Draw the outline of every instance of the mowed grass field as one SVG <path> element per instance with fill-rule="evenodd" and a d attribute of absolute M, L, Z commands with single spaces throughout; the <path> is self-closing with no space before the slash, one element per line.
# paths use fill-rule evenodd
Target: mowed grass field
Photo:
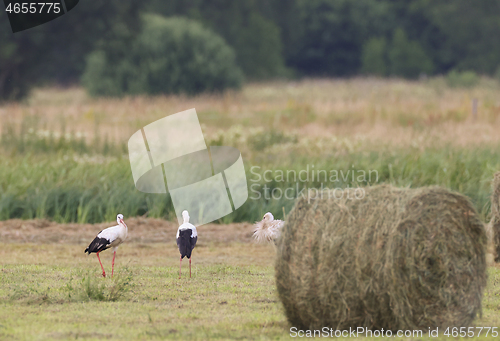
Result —
<path fill-rule="evenodd" d="M 102 278 L 100 268 L 95 256 L 85 257 L 82 250 L 73 246 L 26 245 L 2 244 L 2 254 L 0 298 L 0 340 L 86 339 L 91 340 L 192 339 L 249 339 L 282 337 L 286 328 L 286 323 L 275 293 L 272 266 L 264 264 L 274 259 L 268 248 L 234 244 L 227 246 L 200 246 L 193 258 L 193 278 L 189 278 L 186 260 L 183 277 L 178 280 L 178 259 L 175 244 L 167 246 L 163 244 L 125 244 L 118 253 L 114 278 Z M 103 255 L 102 259 L 110 276 L 111 257 Z"/>
<path fill-rule="evenodd" d="M 190 98 L 178 96 L 140 97 L 117 99 L 91 99 L 80 89 L 38 89 L 25 102 L 0 104 L 0 340 L 123 340 L 290 339 L 289 328 L 275 289 L 273 268 L 275 252 L 272 245 L 255 245 L 251 240 L 251 224 L 269 210 L 279 219 L 293 207 L 294 199 L 266 195 L 292 188 L 345 188 L 385 183 L 413 187 L 438 185 L 463 193 L 469 197 L 485 222 L 490 220 L 490 182 L 495 172 L 500 170 L 500 84 L 486 77 L 474 88 L 449 88 L 440 77 L 416 82 L 360 78 L 348 80 L 312 80 L 248 84 L 241 91 Z M 176 228 L 169 196 L 140 193 L 135 189 L 127 156 L 127 140 L 134 132 L 157 119 L 190 108 L 196 108 L 207 144 L 235 146 L 241 151 L 251 188 L 250 199 L 239 209 L 215 223 L 199 228 L 199 243 L 193 254 L 193 279 L 187 278 L 188 263 L 184 260 L 183 277 L 178 280 L 178 252 L 174 241 Z M 83 250 L 101 229 L 112 225 L 117 213 L 123 213 L 130 229 L 129 239 L 118 251 L 114 278 L 102 278 L 97 257 L 84 255 Z M 475 321 L 476 326 L 500 327 L 500 267 L 491 267 L 483 304 L 483 316 Z M 337 179 L 312 177 L 317 170 L 334 171 L 376 171 L 377 178 L 367 181 L 349 176 Z M 102 253 L 103 264 L 110 276 L 112 251 Z M 310 174 L 306 180 L 285 177 L 287 171 Z M 478 98 L 478 117 L 471 117 L 472 98 Z"/>
<path fill-rule="evenodd" d="M 282 340 L 291 339 L 288 325 L 275 289 L 273 264 L 274 251 L 271 245 L 258 246 L 246 243 L 214 244 L 200 245 L 193 254 L 193 277 L 189 279 L 185 261 L 182 278 L 178 280 L 178 262 L 176 246 L 172 243 L 153 244 L 129 243 L 120 247 L 117 258 L 114 278 L 102 278 L 100 267 L 95 256 L 85 256 L 82 251 L 85 245 L 1 244 L 0 287 L 0 340 L 157 340 L 168 339 L 183 340 Z M 476 320 L 475 327 L 500 327 L 500 299 L 499 294 L 500 268 L 489 269 L 489 284 L 483 300 L 483 317 Z M 101 254 L 106 271 L 110 274 L 111 252 Z M 405 337 L 396 339 L 436 339 L 425 336 L 421 338 Z M 487 338 L 483 335 L 475 339 L 498 339 L 491 336 Z M 451 339 L 441 334 L 439 340 Z"/>

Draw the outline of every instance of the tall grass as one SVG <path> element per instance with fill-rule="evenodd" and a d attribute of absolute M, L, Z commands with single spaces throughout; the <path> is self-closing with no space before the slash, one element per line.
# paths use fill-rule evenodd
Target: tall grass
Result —
<path fill-rule="evenodd" d="M 495 95 L 498 87 L 484 84 L 468 90 L 447 88 L 443 78 L 426 82 L 410 82 L 354 79 L 349 81 L 313 80 L 296 83 L 249 85 L 240 93 L 190 99 L 179 97 L 132 98 L 94 101 L 71 95 L 60 103 L 56 101 L 58 92 L 33 97 L 28 105 L 12 105 L 0 109 L 12 112 L 12 121 L 3 122 L 0 140 L 0 220 L 19 218 L 25 219 L 42 218 L 62 222 L 94 223 L 114 220 L 118 211 L 126 216 L 143 216 L 174 219 L 173 207 L 169 195 L 141 193 L 135 188 L 127 155 L 126 138 L 140 127 L 168 114 L 196 106 L 208 145 L 235 146 L 241 151 L 246 168 L 250 199 L 240 208 L 219 221 L 224 223 L 256 220 L 269 210 L 281 219 L 281 212 L 288 212 L 303 188 L 344 188 L 389 183 L 399 186 L 443 186 L 468 195 L 486 220 L 489 214 L 490 181 L 494 172 L 500 169 L 500 140 L 495 136 L 500 114 Z M 345 172 L 376 172 L 376 180 L 360 180 L 349 177 L 335 181 L 313 178 L 318 170 Z M 477 123 L 469 124 L 471 96 L 479 98 L 481 105 Z M 305 181 L 279 176 L 278 171 L 310 174 Z M 343 134 L 324 135 L 323 126 L 347 129 Z M 357 130 L 358 125 L 360 130 L 380 136 L 364 140 Z M 363 130 L 366 124 L 383 124 L 372 130 Z M 486 139 L 476 133 L 484 130 Z M 67 110 L 78 114 L 65 116 Z M 391 137 L 392 128 L 397 132 Z M 427 127 L 435 133 L 427 133 Z"/>
<path fill-rule="evenodd" d="M 131 174 L 130 167 L 127 159 L 121 158 L 106 160 L 100 163 L 89 161 L 80 162 L 70 158 L 46 155 L 42 158 L 35 158 L 32 153 L 18 157 L 1 158 L 0 171 L 0 219 L 21 218 L 25 219 L 42 218 L 52 219 L 59 222 L 68 222 L 91 223 L 114 220 L 118 211 L 128 216 L 144 215 L 148 212 L 154 212 L 156 217 L 167 217 L 171 206 L 169 196 L 140 193 L 135 189 Z"/>
<path fill-rule="evenodd" d="M 118 143 L 110 141 L 107 135 L 102 138 L 98 131 L 98 123 L 96 126 L 94 136 L 90 142 L 87 141 L 85 133 L 77 132 L 66 132 L 63 124 L 62 131 L 54 131 L 41 128 L 37 116 L 27 116 L 23 120 L 19 128 L 12 124 L 3 125 L 0 140 L 0 145 L 3 151 L 11 154 L 36 153 L 70 153 L 111 155 L 118 156 L 127 152 L 126 143 Z"/>
<path fill-rule="evenodd" d="M 410 135 L 413 128 L 432 130 L 436 128 L 441 131 L 440 125 L 447 124 L 449 129 L 470 127 L 471 105 L 473 97 L 478 100 L 478 113 L 476 123 L 487 129 L 500 126 L 500 106 L 498 100 L 499 83 L 495 80 L 481 77 L 478 84 L 472 87 L 450 87 L 443 76 L 420 81 L 409 81 L 398 79 L 359 78 L 343 79 L 307 79 L 296 82 L 282 81 L 246 84 L 241 91 L 214 95 L 202 95 L 193 97 L 177 96 L 138 96 L 119 99 L 105 98 L 97 100 L 89 98 L 83 89 L 75 88 L 64 89 L 44 88 L 36 89 L 26 102 L 0 105 L 0 112 L 6 113 L 2 117 L 1 126 L 9 122 L 19 129 L 23 117 L 31 114 L 40 129 L 58 131 L 93 138 L 97 126 L 103 139 L 125 142 L 137 129 L 166 116 L 195 107 L 205 133 L 222 128 L 226 130 L 234 125 L 239 124 L 249 127 L 263 127 L 281 130 L 297 130 L 306 135 L 314 135 L 318 132 L 333 131 L 350 134 L 354 126 L 368 126 L 376 130 L 381 126 L 406 130 Z M 478 141 L 482 137 L 463 134 L 464 138 Z"/>
<path fill-rule="evenodd" d="M 11 292 L 7 299 L 11 302 L 24 303 L 30 305 L 35 305 L 55 303 L 101 301 L 114 302 L 125 298 L 130 290 L 133 286 L 133 276 L 129 269 L 125 268 L 120 270 L 120 274 L 115 275 L 113 278 L 104 279 L 100 277 L 96 277 L 95 273 L 79 271 L 71 275 L 65 286 L 61 285 L 55 286 L 44 286 L 37 282 L 28 281 L 15 285 L 10 286 Z"/>
<path fill-rule="evenodd" d="M 302 188 L 341 188 L 371 185 L 382 183 L 413 187 L 439 185 L 463 193 L 471 198 L 484 219 L 488 217 L 490 209 L 490 182 L 494 172 L 500 169 L 500 148 L 485 146 L 472 149 L 449 146 L 438 146 L 426 149 L 362 146 L 346 147 L 344 142 L 331 144 L 320 140 L 304 142 L 300 137 L 255 131 L 231 141 L 208 141 L 233 145 L 241 148 L 245 160 L 250 199 L 240 208 L 224 218 L 220 222 L 256 221 L 268 210 L 280 218 L 283 207 L 287 213 L 293 206 L 295 197 L 301 194 Z M 77 149 L 40 149 L 39 144 L 50 137 L 44 136 L 25 144 L 22 152 L 0 154 L 0 219 L 20 218 L 25 219 L 43 218 L 61 222 L 95 223 L 114 220 L 118 212 L 128 216 L 143 216 L 170 219 L 174 217 L 173 207 L 169 195 L 141 193 L 135 188 L 127 156 L 117 152 L 114 156 L 101 153 L 83 154 Z M 360 179 L 358 175 L 363 171 L 372 175 L 371 179 Z M 92 150 L 87 142 L 81 141 L 82 150 Z M 239 145 L 238 139 L 243 139 L 247 147 Z M 331 176 L 332 171 L 340 174 L 334 180 Z"/>
<path fill-rule="evenodd" d="M 78 277 L 71 277 L 66 286 L 67 298 L 70 301 L 82 302 L 91 301 L 102 301 L 115 302 L 125 297 L 129 291 L 132 285 L 132 273 L 126 268 L 121 270 L 122 273 L 104 282 L 102 278 L 95 278 L 95 274 L 87 273 L 82 276 L 80 273 L 81 279 Z"/>

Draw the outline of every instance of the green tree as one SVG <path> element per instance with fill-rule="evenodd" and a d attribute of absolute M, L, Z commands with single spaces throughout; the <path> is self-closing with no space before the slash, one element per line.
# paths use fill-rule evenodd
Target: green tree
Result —
<path fill-rule="evenodd" d="M 105 2 L 82 2 L 73 10 L 66 15 L 43 25 L 24 31 L 13 34 L 9 26 L 9 22 L 5 12 L 0 10 L 0 100 L 6 100 L 19 99 L 26 95 L 31 87 L 51 83 L 58 83 L 63 84 L 74 83 L 78 81 L 84 68 L 86 55 L 101 41 L 103 46 L 107 46 L 106 41 L 116 41 L 116 31 L 123 35 L 124 27 L 130 32 L 138 32 L 140 3 L 133 0 L 110 0 Z"/>
<path fill-rule="evenodd" d="M 24 66 L 28 65 L 19 50 L 20 46 L 14 39 L 10 39 L 9 35 L 3 33 L 0 37 L 0 100 L 11 100 L 20 98 L 27 92 L 27 82 L 22 81 L 23 75 L 21 74 Z"/>
<path fill-rule="evenodd" d="M 114 54 L 117 58 L 112 59 L 106 51 L 102 49 L 93 52 L 88 58 L 87 66 L 81 81 L 92 95 L 117 96 L 128 94 L 147 94 L 180 93 L 195 94 L 206 91 L 221 91 L 227 88 L 234 88 L 240 86 L 242 79 L 241 70 L 236 66 L 234 53 L 221 37 L 208 30 L 195 21 L 177 17 L 167 19 L 158 15 L 146 14 L 143 17 L 143 28 L 139 35 L 129 45 L 113 50 Z"/>
<path fill-rule="evenodd" d="M 422 73 L 430 74 L 433 70 L 433 66 L 432 62 L 418 42 L 408 40 L 405 32 L 401 29 L 395 29 L 393 37 L 388 53 L 388 56 L 391 74 L 408 78 L 417 78 Z"/>
<path fill-rule="evenodd" d="M 275 1 L 249 0 L 236 1 L 232 0 L 214 0 L 210 1 L 196 0 L 174 0 L 170 1 L 158 0 L 150 0 L 146 8 L 152 12 L 168 16 L 182 15 L 198 21 L 223 37 L 226 41 L 235 51 L 237 62 L 247 77 L 252 79 L 267 78 L 283 75 L 286 71 L 284 64 L 282 41 L 280 28 L 274 21 L 265 16 L 260 12 L 273 13 L 273 10 L 261 11 L 261 9 L 270 6 L 274 6 Z"/>
<path fill-rule="evenodd" d="M 241 33 L 235 42 L 235 46 L 237 51 L 238 61 L 248 78 L 259 79 L 268 78 L 285 74 L 284 60 L 282 56 L 282 45 L 278 26 L 268 20 L 258 13 L 254 12 L 249 15 L 248 24 L 244 29 L 241 29 Z"/>
<path fill-rule="evenodd" d="M 288 64 L 305 74 L 346 76 L 359 72 L 362 63 L 361 56 L 363 45 L 372 35 L 384 34 L 384 27 L 389 8 L 386 3 L 369 0 L 311 0 L 309 1 L 296 1 L 297 10 L 300 14 L 300 18 L 296 24 L 301 29 L 296 33 L 300 36 L 296 39 L 296 45 L 288 57 Z"/>
<path fill-rule="evenodd" d="M 387 44 L 386 40 L 383 36 L 382 38 L 372 38 L 364 45 L 362 53 L 362 72 L 365 74 L 381 76 L 387 75 L 387 64 L 386 59 L 387 51 Z"/>
<path fill-rule="evenodd" d="M 435 46 L 436 59 L 440 60 L 445 59 L 448 63 L 446 71 L 450 69 L 471 70 L 481 73 L 493 74 L 498 66 L 500 58 L 500 44 L 498 44 L 500 33 L 500 0 L 480 0 L 476 1 L 460 0 L 449 1 L 445 0 L 420 0 L 425 8 L 426 13 L 435 26 L 439 28 L 443 36 L 439 45 Z"/>
<path fill-rule="evenodd" d="M 248 78 L 259 79 L 291 74 L 314 76 L 347 76 L 362 73 L 396 75 L 413 78 L 422 72 L 447 73 L 451 70 L 470 70 L 480 74 L 494 74 L 499 65 L 500 55 L 500 0 L 355 0 L 143 0 L 109 0 L 105 1 L 81 1 L 75 9 L 56 20 L 23 32 L 12 34 L 5 11 L 0 11 L 0 99 L 18 99 L 28 93 L 30 87 L 50 83 L 69 84 L 79 81 L 88 59 L 97 65 L 120 64 L 141 31 L 140 13 L 149 12 L 166 16 L 183 16 L 195 20 L 222 37 L 233 50 L 236 62 Z M 125 71 L 112 82 L 126 83 Z M 116 68 L 101 71 L 115 78 Z M 382 37 L 387 41 L 384 57 L 382 51 Z M 102 51 L 89 57 L 89 51 Z M 121 67 L 134 69 L 125 62 Z"/>

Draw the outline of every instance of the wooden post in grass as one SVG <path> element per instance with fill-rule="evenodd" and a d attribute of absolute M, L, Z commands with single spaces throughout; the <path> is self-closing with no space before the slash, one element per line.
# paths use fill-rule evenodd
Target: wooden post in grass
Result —
<path fill-rule="evenodd" d="M 473 120 L 476 120 L 477 118 L 478 103 L 478 99 L 477 98 L 473 98 L 472 103 L 472 112 Z"/>

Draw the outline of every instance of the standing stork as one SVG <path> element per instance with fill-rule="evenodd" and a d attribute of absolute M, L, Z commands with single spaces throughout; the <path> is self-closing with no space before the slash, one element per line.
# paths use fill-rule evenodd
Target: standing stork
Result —
<path fill-rule="evenodd" d="M 84 252 L 88 252 L 89 256 L 93 252 L 95 252 L 101 266 L 103 273 L 102 272 L 103 277 L 107 277 L 99 256 L 100 252 L 112 247 L 114 252 L 113 256 L 112 265 L 112 278 L 114 271 L 114 266 L 116 251 L 119 245 L 127 238 L 128 232 L 128 228 L 123 219 L 123 215 L 118 213 L 117 217 L 117 221 L 118 225 L 111 227 L 105 229 L 98 233 L 94 240 L 89 245 Z"/>
<path fill-rule="evenodd" d="M 177 244 L 180 254 L 179 280 L 181 277 L 181 273 L 182 259 L 186 256 L 189 260 L 189 267 L 190 279 L 191 277 L 191 255 L 197 241 L 197 231 L 195 226 L 189 223 L 189 215 L 187 209 L 182 212 L 183 221 L 183 225 L 182 223 L 177 230 L 176 239 Z"/>
<path fill-rule="evenodd" d="M 255 227 L 254 233 L 253 235 L 257 242 L 261 242 L 275 240 L 280 236 L 281 230 L 285 222 L 281 220 L 275 220 L 271 212 L 267 212 L 261 221 L 255 223 L 254 227 Z"/>

